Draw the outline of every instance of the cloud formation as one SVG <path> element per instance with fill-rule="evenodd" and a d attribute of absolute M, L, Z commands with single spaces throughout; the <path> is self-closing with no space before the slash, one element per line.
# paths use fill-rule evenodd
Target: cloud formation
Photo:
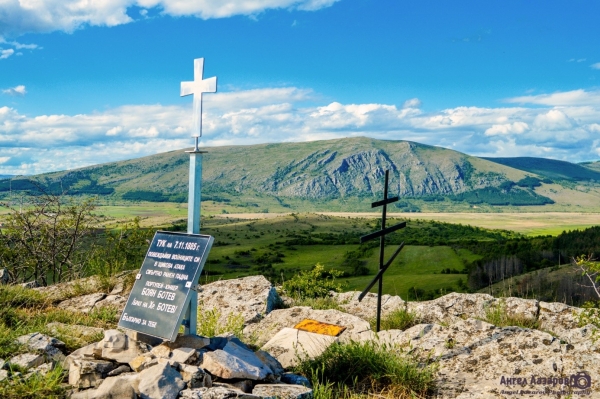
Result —
<path fill-rule="evenodd" d="M 593 65 L 592 63 L 591 68 L 600 70 L 600 62 L 594 64 Z"/>
<path fill-rule="evenodd" d="M 71 32 L 86 25 L 93 26 L 114 26 L 132 22 L 133 18 L 127 12 L 130 7 L 142 7 L 140 15 L 142 19 L 149 9 L 159 10 L 161 14 L 173 16 L 192 16 L 205 19 L 230 17 L 236 15 L 256 15 L 268 9 L 294 9 L 312 11 L 330 6 L 338 0 L 156 0 L 96 0 L 92 1 L 74 0 L 2 0 L 0 4 L 0 37 L 17 36 L 30 32 L 35 32 L 39 33 L 57 31 Z"/>
<path fill-rule="evenodd" d="M 2 89 L 2 93 L 5 94 L 13 96 L 23 96 L 27 93 L 26 88 L 24 85 L 19 85 L 12 88 L 4 89 Z"/>
<path fill-rule="evenodd" d="M 422 111 L 420 99 L 407 99 L 401 107 L 388 104 L 344 104 L 337 102 L 318 104 L 318 97 L 310 90 L 288 87 L 220 93 L 205 96 L 202 146 L 253 144 L 269 142 L 306 141 L 356 136 L 367 136 L 381 139 L 408 140 L 449 148 L 477 156 L 543 156 L 575 162 L 596 159 L 600 156 L 600 93 L 582 90 L 527 97 L 532 106 L 486 108 L 480 107 L 458 107 L 429 113 Z M 138 157 L 166 151 L 191 147 L 191 106 L 167 106 L 156 105 L 129 105 L 89 114 L 27 116 L 10 107 L 0 107 L 0 174 L 29 174 L 74 168 L 94 164 Z M 515 102 L 524 102 L 521 96 Z"/>

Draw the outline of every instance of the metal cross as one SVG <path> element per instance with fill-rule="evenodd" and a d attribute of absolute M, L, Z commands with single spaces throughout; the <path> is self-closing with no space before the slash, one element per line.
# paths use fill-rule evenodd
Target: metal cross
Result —
<path fill-rule="evenodd" d="M 204 58 L 199 58 L 194 60 L 194 81 L 181 82 L 181 87 L 180 96 L 185 96 L 193 94 L 193 132 L 192 137 L 202 137 L 202 93 L 217 91 L 217 77 L 212 77 L 207 79 L 203 79 L 203 72 Z"/>
<path fill-rule="evenodd" d="M 378 333 L 380 329 L 381 309 L 381 301 L 383 286 L 383 275 L 404 246 L 404 243 L 401 244 L 389 260 L 384 264 L 385 235 L 400 229 L 406 227 L 406 222 L 402 222 L 396 225 L 386 228 L 386 220 L 387 204 L 393 203 L 398 201 L 399 197 L 388 198 L 388 188 L 389 170 L 385 170 L 384 200 L 371 203 L 372 208 L 383 206 L 382 213 L 381 226 L 380 230 L 361 237 L 360 242 L 361 244 L 369 240 L 380 237 L 379 271 L 371 282 L 358 298 L 360 302 L 377 281 L 378 283 L 377 320 L 376 330 Z"/>

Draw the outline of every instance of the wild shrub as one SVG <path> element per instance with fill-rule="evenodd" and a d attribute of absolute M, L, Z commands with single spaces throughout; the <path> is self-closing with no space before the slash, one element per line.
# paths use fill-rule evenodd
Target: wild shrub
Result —
<path fill-rule="evenodd" d="M 343 289 L 342 283 L 336 282 L 336 278 L 342 276 L 344 272 L 333 269 L 326 270 L 322 264 L 317 263 L 310 271 L 303 271 L 283 283 L 282 288 L 285 294 L 296 300 L 302 300 L 308 298 L 322 298 L 327 296 L 330 291 L 341 292 Z"/>
<path fill-rule="evenodd" d="M 244 318 L 240 313 L 229 313 L 224 323 L 221 320 L 221 312 L 217 309 L 210 309 L 208 310 L 202 310 L 198 312 L 197 330 L 199 335 L 207 337 L 213 337 L 225 333 L 232 333 L 236 336 L 241 339 L 243 338 Z M 198 308 L 202 308 L 201 304 Z"/>

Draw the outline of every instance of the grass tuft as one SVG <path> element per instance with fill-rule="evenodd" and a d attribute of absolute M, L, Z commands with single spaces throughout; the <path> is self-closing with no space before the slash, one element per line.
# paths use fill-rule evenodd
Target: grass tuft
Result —
<path fill-rule="evenodd" d="M 433 388 L 434 372 L 435 365 L 422 365 L 414 358 L 397 350 L 396 348 L 371 342 L 360 343 L 356 342 L 332 345 L 320 356 L 312 360 L 305 360 L 296 367 L 296 371 L 310 378 L 315 388 L 315 399 L 344 399 L 377 396 L 401 398 L 406 397 L 423 397 Z"/>
<path fill-rule="evenodd" d="M 515 326 L 523 328 L 536 329 L 540 328 L 538 320 L 519 315 L 508 315 L 505 303 L 501 301 L 498 305 L 490 306 L 486 311 L 486 318 L 483 320 L 498 327 L 502 327 Z"/>
<path fill-rule="evenodd" d="M 409 328 L 420 323 L 421 321 L 419 317 L 413 312 L 411 312 L 403 308 L 399 308 L 389 313 L 381 318 L 381 325 L 380 323 L 381 330 L 390 330 L 395 329 L 400 330 L 404 330 Z M 372 330 L 376 330 L 376 317 L 369 320 Z"/>
<path fill-rule="evenodd" d="M 57 364 L 53 369 L 46 374 L 34 373 L 27 377 L 19 378 L 11 378 L 0 382 L 0 397 L 10 399 L 17 398 L 21 399 L 54 398 L 62 398 L 66 397 L 66 390 L 63 381 L 66 375 L 66 371 Z"/>

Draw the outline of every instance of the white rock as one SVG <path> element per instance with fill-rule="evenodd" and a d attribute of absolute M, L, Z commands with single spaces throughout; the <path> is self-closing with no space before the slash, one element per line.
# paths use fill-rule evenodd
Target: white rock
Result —
<path fill-rule="evenodd" d="M 569 331 L 578 327 L 578 320 L 579 316 L 583 310 L 579 308 L 574 307 L 561 303 L 557 303 L 539 302 L 539 315 L 538 319 L 539 323 L 539 328 L 553 333 L 562 338 L 564 335 L 568 335 Z"/>
<path fill-rule="evenodd" d="M 71 311 L 78 312 L 88 313 L 94 308 L 95 304 L 105 298 L 107 294 L 101 293 L 94 293 L 85 295 L 68 299 L 61 302 L 56 306 L 59 308 Z"/>
<path fill-rule="evenodd" d="M 301 361 L 305 359 L 312 359 L 320 355 L 330 346 L 339 341 L 337 337 L 312 333 L 291 328 L 284 328 L 262 347 L 261 349 L 268 352 L 279 361 L 281 365 L 285 368 L 293 367 Z"/>
<path fill-rule="evenodd" d="M 259 396 L 254 395 L 245 393 L 239 390 L 231 389 L 223 387 L 214 387 L 208 388 L 187 389 L 180 392 L 180 397 L 183 399 L 234 399 L 232 398 L 241 399 L 264 399 Z"/>
<path fill-rule="evenodd" d="M 366 321 L 356 316 L 335 310 L 314 310 L 308 307 L 294 307 L 287 309 L 282 309 L 274 310 L 258 323 L 248 325 L 244 330 L 244 335 L 254 337 L 258 346 L 264 345 L 268 341 L 284 328 L 291 328 L 305 319 L 310 319 L 322 322 L 347 327 L 339 336 L 340 341 L 344 341 L 346 336 L 356 336 L 366 331 L 370 331 L 370 324 Z"/>
<path fill-rule="evenodd" d="M 16 365 L 23 368 L 28 370 L 28 369 L 37 367 L 41 365 L 45 362 L 44 356 L 39 354 L 33 353 L 26 353 L 15 356 L 8 360 L 9 365 Z"/>
<path fill-rule="evenodd" d="M 178 363 L 183 364 L 187 363 L 190 364 L 197 358 L 198 354 L 195 349 L 182 347 L 182 348 L 173 349 L 170 359 L 171 360 Z"/>
<path fill-rule="evenodd" d="M 184 381 L 189 389 L 199 388 L 204 387 L 212 387 L 212 380 L 209 374 L 207 374 L 204 370 L 197 366 L 191 365 L 183 364 L 178 367 Z"/>
<path fill-rule="evenodd" d="M 273 310 L 280 299 L 273 285 L 263 276 L 252 276 L 243 278 L 228 280 L 223 280 L 204 285 L 198 295 L 199 307 L 199 311 L 215 309 L 220 312 L 220 318 L 219 322 L 224 324 L 230 314 L 241 314 L 245 324 L 256 322 Z"/>
<path fill-rule="evenodd" d="M 358 298 L 361 292 L 357 291 L 352 291 L 348 292 L 338 293 L 332 292 L 331 294 L 334 299 L 338 302 L 343 310 L 348 313 L 359 317 L 367 321 L 376 317 L 377 311 L 377 294 L 373 293 L 367 293 L 363 299 L 359 303 Z M 400 296 L 382 295 L 381 309 L 383 317 L 392 312 L 399 309 L 404 309 L 406 306 L 406 302 L 399 297 Z"/>
<path fill-rule="evenodd" d="M 79 388 L 84 388 L 97 387 L 107 375 L 111 371 L 116 368 L 115 364 L 109 361 L 92 359 L 73 359 L 70 366 L 69 373 L 69 378 L 68 380 L 69 384 Z"/>
<path fill-rule="evenodd" d="M 273 384 L 258 384 L 253 388 L 252 394 L 263 398 L 282 399 L 313 399 L 313 393 L 312 389 L 301 385 Z"/>
<path fill-rule="evenodd" d="M 61 350 L 65 348 L 65 343 L 55 338 L 36 332 L 17 337 L 16 341 L 20 344 L 25 345 L 30 350 L 43 352 L 48 359 L 52 359 L 58 361 L 62 361 L 65 357 Z"/>
<path fill-rule="evenodd" d="M 139 375 L 139 381 L 138 390 L 139 394 L 142 398 L 175 399 L 178 397 L 180 391 L 184 389 L 186 384 L 185 384 L 180 373 L 167 364 L 159 364 L 142 371 Z"/>
<path fill-rule="evenodd" d="M 130 373 L 112 377 L 108 377 L 102 381 L 96 389 L 90 389 L 75 393 L 71 397 L 71 399 L 136 399 L 138 398 L 135 387 L 139 384 L 138 375 Z"/>
<path fill-rule="evenodd" d="M 137 357 L 149 351 L 149 347 L 141 342 L 132 340 L 125 334 L 117 330 L 106 330 L 104 338 L 96 344 L 94 351 L 94 356 L 104 359 L 116 361 L 120 363 L 128 363 Z"/>
<path fill-rule="evenodd" d="M 282 365 L 277 359 L 267 352 L 263 350 L 255 351 L 255 354 L 263 364 L 267 365 L 271 370 L 273 375 L 277 377 L 281 376 L 285 371 Z"/>
<path fill-rule="evenodd" d="M 0 381 L 2 381 L 8 378 L 8 371 L 6 370 L 0 369 Z"/>
<path fill-rule="evenodd" d="M 417 317 L 424 322 L 452 322 L 459 319 L 470 318 L 485 318 L 487 309 L 495 303 L 496 299 L 487 294 L 470 294 L 452 293 L 430 301 L 416 302 L 407 302 L 407 310 L 416 313 Z"/>
<path fill-rule="evenodd" d="M 210 352 L 204 354 L 201 367 L 209 372 L 213 375 L 226 379 L 232 379 L 237 378 L 241 379 L 262 380 L 273 373 L 267 365 L 263 364 L 257 356 L 251 351 L 240 346 L 233 342 L 229 342 L 223 349 Z"/>
<path fill-rule="evenodd" d="M 120 295 L 107 295 L 105 298 L 95 303 L 94 308 L 112 307 L 116 309 L 121 313 L 124 308 L 128 298 Z"/>

